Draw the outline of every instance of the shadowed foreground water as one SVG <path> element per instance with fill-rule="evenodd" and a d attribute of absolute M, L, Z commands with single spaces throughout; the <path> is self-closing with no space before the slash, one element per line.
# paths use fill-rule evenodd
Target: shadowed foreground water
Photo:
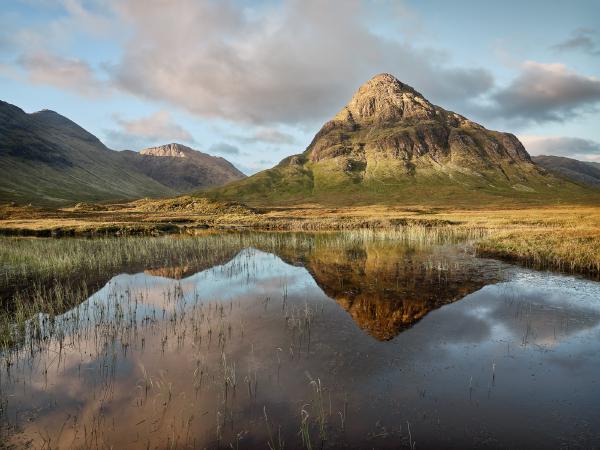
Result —
<path fill-rule="evenodd" d="M 1 380 L 2 417 L 7 441 L 19 447 L 74 448 L 345 448 L 592 448 L 600 446 L 600 284 L 582 279 L 532 271 L 470 256 L 455 245 L 416 251 L 388 243 L 391 248 L 367 246 L 323 251 L 269 253 L 248 247 L 223 264 L 195 273 L 192 268 L 176 267 L 116 276 L 84 303 L 53 320 L 41 315 L 30 323 L 29 337 L 10 352 L 5 352 Z"/>

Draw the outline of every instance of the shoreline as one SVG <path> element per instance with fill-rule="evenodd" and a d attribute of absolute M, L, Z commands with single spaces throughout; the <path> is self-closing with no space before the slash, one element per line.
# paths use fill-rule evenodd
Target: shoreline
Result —
<path fill-rule="evenodd" d="M 103 237 L 186 235 L 227 232 L 301 232 L 369 230 L 400 230 L 407 227 L 448 229 L 481 231 L 485 236 L 478 239 L 474 246 L 479 254 L 525 265 L 564 272 L 595 276 L 600 275 L 600 206 L 567 205 L 513 209 L 461 210 L 435 208 L 374 206 L 335 208 L 310 205 L 291 208 L 280 207 L 257 209 L 234 203 L 221 203 L 194 197 L 182 197 L 169 200 L 144 200 L 128 203 L 108 205 L 79 205 L 75 207 L 54 210 L 29 207 L 0 206 L 0 235 L 4 238 L 32 237 L 36 238 Z"/>

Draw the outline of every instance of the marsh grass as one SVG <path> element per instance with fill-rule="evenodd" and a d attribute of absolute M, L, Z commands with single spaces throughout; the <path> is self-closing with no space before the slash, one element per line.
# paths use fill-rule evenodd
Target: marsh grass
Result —
<path fill-rule="evenodd" d="M 97 205 L 93 208 L 65 208 L 57 210 L 0 206 L 0 233 L 7 235 L 50 236 L 162 235 L 166 233 L 183 234 L 205 234 L 207 228 L 214 230 L 311 231 L 339 231 L 386 230 L 392 233 L 401 230 L 409 233 L 413 230 L 455 228 L 455 234 L 482 233 L 484 238 L 478 248 L 482 254 L 546 268 L 598 275 L 598 256 L 600 244 L 600 211 L 596 194 L 594 201 L 579 205 L 548 204 L 524 206 L 518 203 L 479 203 L 460 209 L 409 203 L 398 205 L 377 204 L 329 208 L 321 205 L 275 206 L 253 209 L 238 205 L 208 202 L 204 199 L 181 198 L 164 201 L 139 201 L 125 204 Z M 18 255 L 13 262 L 19 266 Z M 456 199 L 452 199 L 448 204 L 456 204 Z M 361 200 L 354 197 L 354 204 Z"/>
<path fill-rule="evenodd" d="M 502 232 L 483 240 L 477 244 L 477 250 L 480 255 L 489 256 L 520 262 L 537 268 L 550 269 L 574 273 L 583 273 L 600 276 L 600 233 L 592 233 L 584 231 L 576 231 L 566 234 L 560 230 L 544 229 L 537 229 L 525 233 L 517 231 Z"/>
<path fill-rule="evenodd" d="M 202 236 L 190 237 L 177 236 L 102 238 L 89 239 L 81 238 L 48 239 L 32 238 L 0 238 L 0 289 L 13 285 L 22 286 L 26 283 L 65 279 L 74 275 L 79 277 L 83 274 L 89 279 L 120 271 L 170 266 L 202 267 L 233 256 L 236 252 L 246 247 L 257 247 L 267 251 L 288 248 L 295 250 L 325 243 L 331 246 L 347 246 L 354 243 L 359 244 L 367 242 L 393 242 L 426 245 L 452 243 L 481 238 L 489 233 L 482 227 L 469 228 L 448 226 L 430 227 L 419 225 L 412 225 L 389 230 L 377 231 L 370 228 L 339 233 L 251 233 L 235 232 L 214 234 L 208 233 Z"/>
<path fill-rule="evenodd" d="M 256 248 L 277 254 L 307 254 L 316 249 L 326 255 L 354 249 L 359 252 L 366 245 L 375 249 L 381 247 L 383 254 L 390 246 L 399 245 L 417 249 L 438 245 L 472 242 L 488 234 L 488 230 L 480 227 L 460 227 L 445 225 L 437 227 L 412 225 L 383 231 L 365 229 L 342 232 L 299 233 L 253 232 L 206 233 L 200 236 L 178 236 L 146 237 L 41 239 L 37 238 L 0 238 L 0 292 L 2 296 L 2 311 L 0 315 L 0 347 L 10 347 L 23 340 L 25 322 L 41 312 L 51 318 L 65 312 L 82 302 L 96 289 L 102 286 L 113 276 L 122 272 L 138 272 L 144 270 L 161 275 L 179 278 L 228 261 L 244 248 Z M 287 287 L 282 287 L 282 310 L 293 337 L 288 353 L 309 352 L 311 343 L 311 322 L 315 312 L 307 305 L 286 305 Z M 210 326 L 206 339 L 222 348 L 231 335 L 231 324 L 221 323 Z M 451 269 L 443 258 L 438 256 L 423 262 L 423 270 L 448 277 Z M 234 368 L 224 365 L 229 372 L 225 379 L 226 397 L 237 384 Z M 256 395 L 256 379 L 249 374 L 244 380 L 251 397 Z M 265 311 L 272 299 L 263 299 Z M 204 381 L 204 374 L 200 372 L 199 385 Z M 233 267 L 229 270 L 248 270 L 243 267 Z M 243 336 L 243 324 L 240 329 Z"/>

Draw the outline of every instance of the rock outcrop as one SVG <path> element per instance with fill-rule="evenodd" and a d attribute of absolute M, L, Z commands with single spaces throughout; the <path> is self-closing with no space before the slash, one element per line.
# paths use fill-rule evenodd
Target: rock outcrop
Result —
<path fill-rule="evenodd" d="M 182 158 L 189 157 L 194 150 L 188 147 L 175 143 L 160 146 L 147 148 L 140 150 L 139 154 L 144 155 L 160 157 L 167 157 Z"/>
<path fill-rule="evenodd" d="M 505 164 L 520 164 L 529 169 L 534 169 L 530 158 L 524 147 L 513 134 L 490 131 L 462 116 L 434 105 L 412 88 L 387 73 L 376 76 L 360 87 L 348 104 L 330 121 L 323 126 L 305 152 L 311 162 L 335 158 L 347 158 L 346 167 L 362 167 L 367 174 L 377 160 L 386 159 L 400 162 L 409 174 L 420 166 L 454 165 L 464 168 L 480 169 L 493 168 L 501 169 Z"/>

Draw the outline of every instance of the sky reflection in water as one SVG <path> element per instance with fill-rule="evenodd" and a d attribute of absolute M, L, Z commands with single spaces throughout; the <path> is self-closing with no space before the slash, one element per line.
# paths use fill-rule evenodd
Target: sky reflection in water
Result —
<path fill-rule="evenodd" d="M 420 252 L 367 246 L 360 249 L 274 255 L 250 247 L 222 265 L 190 275 L 170 268 L 117 276 L 85 302 L 45 326 L 39 334 L 53 333 L 32 355 L 31 343 L 24 342 L 1 377 L 3 420 L 17 431 L 9 436 L 13 444 L 67 448 L 201 448 L 205 447 L 264 448 L 280 436 L 288 449 L 302 447 L 302 418 L 313 447 L 397 448 L 417 442 L 417 448 L 512 447 L 543 448 L 564 446 L 588 448 L 600 444 L 600 432 L 595 425 L 600 417 L 600 283 L 532 271 L 474 258 L 453 245 Z M 433 269 L 431 257 L 444 263 Z"/>

